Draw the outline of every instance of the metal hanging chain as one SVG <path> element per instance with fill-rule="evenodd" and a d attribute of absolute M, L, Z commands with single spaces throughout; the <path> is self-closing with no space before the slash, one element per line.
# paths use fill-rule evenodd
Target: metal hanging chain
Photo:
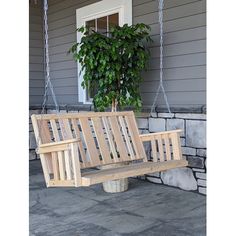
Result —
<path fill-rule="evenodd" d="M 42 114 L 44 111 L 46 106 L 47 98 L 48 87 L 49 87 L 52 95 L 53 103 L 54 101 L 56 111 L 59 113 L 59 108 L 56 97 L 55 95 L 53 86 L 51 82 L 50 74 L 49 57 L 49 51 L 48 34 L 48 20 L 47 16 L 48 6 L 47 0 L 44 0 L 44 38 L 44 46 L 45 54 L 46 72 L 46 81 L 44 97 L 42 108 Z"/>
<path fill-rule="evenodd" d="M 152 105 L 150 115 L 155 111 L 155 108 L 157 101 L 158 96 L 161 90 L 163 93 L 164 99 L 169 113 L 171 113 L 170 106 L 168 102 L 167 96 L 163 85 L 163 16 L 164 0 L 159 0 L 159 16 L 160 34 L 160 81 L 154 101 Z"/>
<path fill-rule="evenodd" d="M 58 120 L 61 125 L 62 129 L 62 133 L 63 132 L 65 137 L 67 136 L 65 130 L 65 128 L 63 122 L 60 122 L 59 111 L 59 107 L 54 90 L 53 86 L 51 82 L 50 73 L 49 56 L 49 52 L 48 33 L 48 19 L 47 15 L 48 7 L 48 1 L 46 0 L 44 0 L 44 43 L 45 63 L 45 68 L 46 72 L 45 77 L 46 79 L 44 97 L 42 107 L 41 116 L 41 120 L 45 111 L 47 100 L 48 89 L 50 89 L 52 96 L 53 101 L 55 106 L 56 113 L 58 117 Z M 41 135 L 42 122 L 40 122 L 39 129 L 39 136 L 41 136 L 40 133 Z M 39 146 L 40 141 L 40 137 L 37 137 L 37 143 Z"/>

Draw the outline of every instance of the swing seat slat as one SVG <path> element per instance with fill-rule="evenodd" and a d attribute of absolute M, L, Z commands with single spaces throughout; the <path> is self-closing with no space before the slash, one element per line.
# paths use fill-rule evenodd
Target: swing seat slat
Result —
<path fill-rule="evenodd" d="M 102 170 L 98 170 L 82 174 L 82 185 L 85 186 L 89 186 L 95 184 L 104 182 L 110 180 L 115 180 L 130 177 L 148 174 L 163 171 L 170 169 L 175 168 L 186 166 L 189 164 L 186 160 L 169 160 L 171 161 L 161 162 L 151 162 L 153 161 L 148 162 L 136 163 L 131 165 Z"/>

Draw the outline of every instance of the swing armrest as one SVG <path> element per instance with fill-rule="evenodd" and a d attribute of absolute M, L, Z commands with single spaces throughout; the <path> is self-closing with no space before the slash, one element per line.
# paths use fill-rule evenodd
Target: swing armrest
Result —
<path fill-rule="evenodd" d="M 180 133 L 183 131 L 179 129 L 177 130 L 173 130 L 169 131 L 146 134 L 139 135 L 142 142 L 151 142 L 151 148 L 153 155 L 153 161 L 155 162 L 159 161 L 158 156 L 160 157 L 160 161 L 164 161 L 166 160 L 168 161 L 173 159 L 174 160 L 182 160 L 183 158 L 181 148 Z M 158 148 L 158 153 L 157 150 L 157 146 Z"/>
<path fill-rule="evenodd" d="M 177 129 L 177 130 L 166 131 L 153 133 L 143 134 L 141 134 L 139 135 L 142 141 L 143 142 L 147 141 L 151 141 L 154 137 L 155 140 L 158 136 L 162 137 L 160 136 L 166 135 L 175 134 L 175 133 L 179 135 L 181 135 L 179 134 L 183 131 L 181 129 Z"/>
<path fill-rule="evenodd" d="M 64 151 L 69 149 L 70 148 L 70 144 L 76 143 L 80 141 L 80 139 L 69 139 L 71 140 L 60 141 L 51 143 L 41 144 L 39 145 L 37 150 L 37 154 L 41 154 L 53 152 Z"/>

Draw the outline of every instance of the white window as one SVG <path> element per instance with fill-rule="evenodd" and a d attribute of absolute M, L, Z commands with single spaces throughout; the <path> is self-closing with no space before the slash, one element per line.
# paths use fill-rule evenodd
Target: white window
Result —
<path fill-rule="evenodd" d="M 106 33 L 108 32 L 110 27 L 114 25 L 121 25 L 125 24 L 132 25 L 132 0 L 102 0 L 100 2 L 86 6 L 82 8 L 76 10 L 76 27 L 78 28 L 82 26 L 88 26 L 97 32 Z M 81 66 L 78 62 L 78 86 L 79 102 L 90 104 L 94 95 L 95 91 L 88 90 L 82 88 L 81 84 L 83 80 L 83 73 L 80 74 Z M 77 34 L 77 42 L 80 42 L 82 35 L 79 31 Z"/>

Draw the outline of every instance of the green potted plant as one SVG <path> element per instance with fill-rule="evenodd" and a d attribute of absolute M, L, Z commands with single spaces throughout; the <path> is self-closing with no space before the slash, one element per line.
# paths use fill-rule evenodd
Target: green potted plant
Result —
<path fill-rule="evenodd" d="M 93 99 L 95 109 L 102 111 L 109 107 L 112 107 L 112 111 L 116 110 L 118 105 L 121 108 L 127 106 L 133 106 L 136 110 L 140 109 L 142 104 L 139 89 L 139 85 L 142 79 L 141 73 L 146 67 L 149 56 L 149 52 L 146 46 L 151 39 L 149 35 L 150 31 L 150 27 L 141 23 L 135 25 L 129 26 L 126 24 L 121 27 L 117 26 L 110 29 L 109 36 L 96 32 L 91 32 L 90 28 L 82 27 L 77 30 L 84 34 L 80 42 L 75 44 L 70 48 L 69 52 L 73 53 L 73 58 L 80 63 L 84 72 L 82 87 L 89 89 L 94 89 L 95 86 L 97 91 Z"/>
<path fill-rule="evenodd" d="M 77 30 L 83 34 L 80 42 L 74 44 L 68 51 L 73 54 L 74 60 L 80 63 L 84 74 L 83 77 L 82 87 L 95 90 L 96 92 L 93 98 L 93 103 L 96 111 L 103 111 L 109 108 L 113 111 L 127 107 L 132 107 L 136 110 L 140 110 L 142 103 L 139 88 L 140 83 L 142 80 L 141 73 L 146 67 L 150 54 L 146 44 L 151 41 L 150 35 L 150 27 L 142 23 L 138 24 L 129 26 L 126 24 L 121 27 L 119 26 L 113 27 L 105 35 L 85 27 L 78 28 Z"/>

